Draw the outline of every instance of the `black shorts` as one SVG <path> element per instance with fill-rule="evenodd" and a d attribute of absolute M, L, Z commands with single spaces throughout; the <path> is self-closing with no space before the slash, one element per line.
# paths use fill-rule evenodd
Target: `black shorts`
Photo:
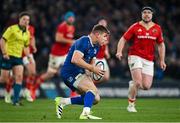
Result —
<path fill-rule="evenodd" d="M 14 57 L 15 56 L 10 56 L 10 59 L 7 59 L 1 58 L 1 63 L 0 61 L 1 64 L 0 65 L 1 69 L 9 70 L 13 68 L 15 66 L 19 65 L 23 65 L 23 63 L 22 58 Z"/>

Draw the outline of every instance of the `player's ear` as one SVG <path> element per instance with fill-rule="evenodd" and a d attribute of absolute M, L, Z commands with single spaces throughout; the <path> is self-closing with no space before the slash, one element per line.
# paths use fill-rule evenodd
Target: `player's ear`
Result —
<path fill-rule="evenodd" d="M 100 32 L 96 32 L 94 33 L 96 38 L 98 38 L 100 34 L 98 33 Z"/>

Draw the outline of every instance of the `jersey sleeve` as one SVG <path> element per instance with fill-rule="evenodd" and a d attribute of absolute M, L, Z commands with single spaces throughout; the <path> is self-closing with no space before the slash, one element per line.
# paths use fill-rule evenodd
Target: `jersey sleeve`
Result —
<path fill-rule="evenodd" d="M 2 37 L 3 37 L 3 40 L 4 38 L 6 42 L 10 37 L 12 34 L 12 27 L 8 27 L 10 28 L 7 28 Z"/>
<path fill-rule="evenodd" d="M 124 39 L 127 41 L 128 41 L 133 37 L 134 33 L 134 25 L 130 26 L 128 30 L 123 34 Z"/>
<path fill-rule="evenodd" d="M 59 26 L 58 24 L 57 31 L 59 33 L 64 33 L 66 28 L 65 29 L 65 24 L 60 24 Z"/>
<path fill-rule="evenodd" d="M 34 37 L 35 32 L 35 28 L 32 26 L 30 26 L 28 30 L 29 30 L 31 36 Z"/>
<path fill-rule="evenodd" d="M 161 27 L 159 29 L 159 34 L 157 38 L 156 42 L 159 44 L 163 42 L 164 42 L 163 35 Z"/>
<path fill-rule="evenodd" d="M 82 40 L 82 39 L 76 43 L 75 46 L 75 50 L 78 51 L 79 51 L 84 55 L 85 52 L 87 48 L 87 44 L 86 46 L 87 42 L 86 40 Z"/>

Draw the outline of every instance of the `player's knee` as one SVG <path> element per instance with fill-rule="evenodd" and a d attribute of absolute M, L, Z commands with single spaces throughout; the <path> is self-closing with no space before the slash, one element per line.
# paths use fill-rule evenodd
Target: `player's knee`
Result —
<path fill-rule="evenodd" d="M 23 76 L 21 75 L 16 75 L 15 77 L 15 81 L 20 81 L 21 82 L 23 80 Z"/>
<path fill-rule="evenodd" d="M 55 73 L 56 72 L 48 71 L 47 73 L 47 77 L 48 75 L 50 79 L 51 78 L 54 77 Z"/>
<path fill-rule="evenodd" d="M 100 101 L 100 95 L 98 94 L 96 94 L 94 102 L 94 105 L 98 104 Z"/>
<path fill-rule="evenodd" d="M 95 95 L 94 103 L 92 104 L 96 104 L 100 101 L 100 97 L 97 90 L 95 89 L 90 89 L 92 90 L 88 90 L 87 92 L 91 91 L 89 92 L 93 93 L 94 97 Z"/>
<path fill-rule="evenodd" d="M 152 87 L 150 85 L 143 85 L 143 90 L 148 90 Z"/>
<path fill-rule="evenodd" d="M 31 76 L 35 76 L 36 74 L 36 72 L 34 71 L 32 71 L 28 73 L 30 77 Z"/>
<path fill-rule="evenodd" d="M 142 85 L 138 82 L 135 82 L 135 86 L 138 88 L 142 87 L 140 86 Z"/>

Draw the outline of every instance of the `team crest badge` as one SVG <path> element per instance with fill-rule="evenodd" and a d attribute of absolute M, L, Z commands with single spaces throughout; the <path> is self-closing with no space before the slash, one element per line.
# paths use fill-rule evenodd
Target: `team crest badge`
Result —
<path fill-rule="evenodd" d="M 156 33 L 157 31 L 157 29 L 153 29 L 152 32 L 152 33 Z"/>

